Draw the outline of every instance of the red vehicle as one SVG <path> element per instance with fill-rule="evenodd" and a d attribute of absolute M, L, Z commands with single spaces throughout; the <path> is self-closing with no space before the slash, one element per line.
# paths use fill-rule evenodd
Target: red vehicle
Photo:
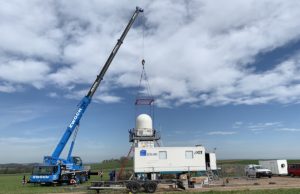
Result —
<path fill-rule="evenodd" d="M 293 177 L 296 176 L 300 176 L 300 164 L 288 164 L 288 174 Z"/>

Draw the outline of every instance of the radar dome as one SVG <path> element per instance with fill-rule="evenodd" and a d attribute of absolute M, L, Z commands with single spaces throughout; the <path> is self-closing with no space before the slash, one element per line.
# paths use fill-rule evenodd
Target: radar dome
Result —
<path fill-rule="evenodd" d="M 150 116 L 146 114 L 140 114 L 136 119 L 136 129 L 152 129 L 152 120 Z"/>

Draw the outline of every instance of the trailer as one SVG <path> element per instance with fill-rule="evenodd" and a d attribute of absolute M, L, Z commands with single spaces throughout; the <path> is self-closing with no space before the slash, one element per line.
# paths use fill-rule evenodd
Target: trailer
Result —
<path fill-rule="evenodd" d="M 197 146 L 193 147 L 134 147 L 134 164 L 133 168 L 134 172 L 129 180 L 111 181 L 95 181 L 91 183 L 90 190 L 94 190 L 98 193 L 102 190 L 108 189 L 112 190 L 127 189 L 133 193 L 137 193 L 143 190 L 145 193 L 154 193 L 159 186 L 166 185 L 181 189 L 196 188 L 202 187 L 203 184 L 208 184 L 211 179 L 211 173 L 213 173 L 213 169 L 217 171 L 216 162 L 216 158 L 214 153 L 206 153 L 204 146 Z"/>
<path fill-rule="evenodd" d="M 159 186 L 177 188 L 184 190 L 191 188 L 201 188 L 203 185 L 208 183 L 208 177 L 204 176 L 199 176 L 195 177 L 193 172 L 189 174 L 182 174 L 176 178 L 172 178 L 164 179 L 161 173 L 155 180 L 148 179 L 148 177 L 144 177 L 137 179 L 137 177 L 133 177 L 133 178 L 128 180 L 110 181 L 92 181 L 91 186 L 87 189 L 96 191 L 96 193 L 100 193 L 100 191 L 105 190 L 128 190 L 132 193 L 138 193 L 142 192 L 149 193 L 154 193 Z"/>
<path fill-rule="evenodd" d="M 154 193 L 157 189 L 158 185 L 162 185 L 173 186 L 185 190 L 188 183 L 187 180 L 171 179 L 165 179 L 161 180 L 154 180 L 156 181 L 150 180 L 132 180 L 112 181 L 95 181 L 91 182 L 91 186 L 87 189 L 96 191 L 96 193 L 100 193 L 100 191 L 105 190 L 123 190 L 127 189 L 128 190 L 132 193 L 138 193 L 142 191 L 146 192 L 147 193 Z"/>
<path fill-rule="evenodd" d="M 272 174 L 277 175 L 288 175 L 288 169 L 287 160 L 259 160 L 259 164 L 263 167 L 267 169 L 271 170 Z"/>

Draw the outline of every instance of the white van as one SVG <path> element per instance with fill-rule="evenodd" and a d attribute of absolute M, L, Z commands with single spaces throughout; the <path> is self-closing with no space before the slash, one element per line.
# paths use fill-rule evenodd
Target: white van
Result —
<path fill-rule="evenodd" d="M 245 166 L 245 175 L 248 177 L 254 177 L 258 178 L 263 177 L 267 177 L 271 178 L 272 176 L 272 172 L 268 169 L 264 168 L 260 165 L 252 164 Z"/>

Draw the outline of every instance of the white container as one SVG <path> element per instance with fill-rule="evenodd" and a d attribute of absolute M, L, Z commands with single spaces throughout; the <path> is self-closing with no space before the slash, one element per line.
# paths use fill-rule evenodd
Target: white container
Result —
<path fill-rule="evenodd" d="M 288 173 L 287 160 L 260 160 L 259 163 L 261 166 L 270 170 L 271 170 L 272 174 L 279 175 L 287 175 Z"/>
<path fill-rule="evenodd" d="M 134 169 L 135 173 L 163 172 L 167 173 L 168 172 L 179 172 L 206 171 L 205 154 L 205 148 L 201 146 L 196 147 L 160 147 L 144 148 L 136 147 L 134 151 Z"/>
<path fill-rule="evenodd" d="M 217 169 L 216 154 L 214 153 L 209 153 L 210 165 L 211 170 L 217 170 Z"/>

